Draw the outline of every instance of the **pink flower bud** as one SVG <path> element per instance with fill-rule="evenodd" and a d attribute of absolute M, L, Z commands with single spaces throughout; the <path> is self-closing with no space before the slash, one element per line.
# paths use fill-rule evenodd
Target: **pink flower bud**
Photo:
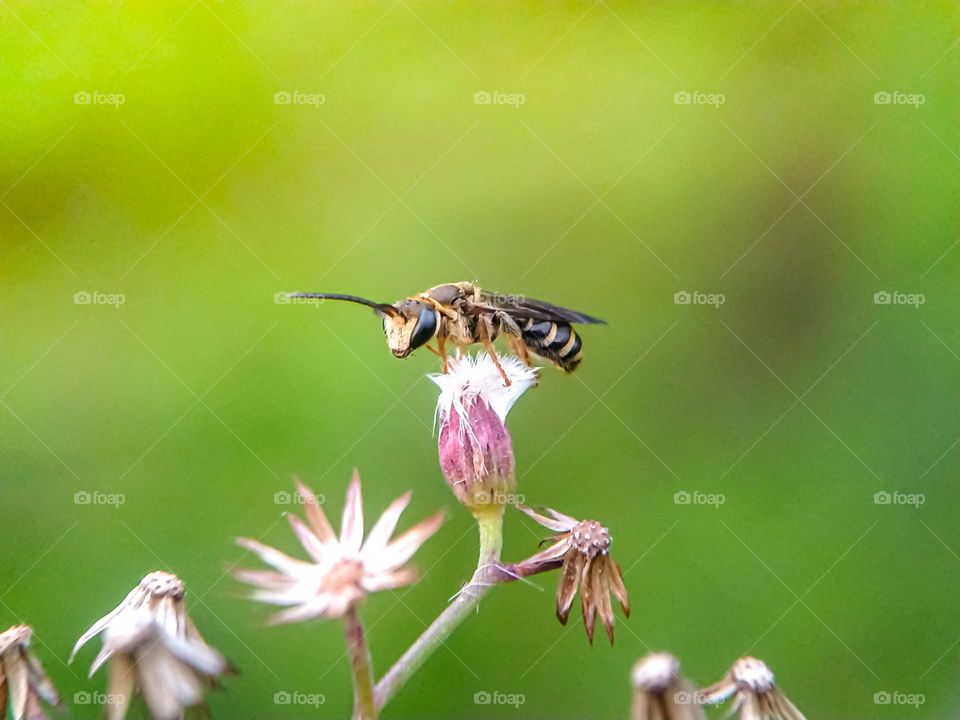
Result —
<path fill-rule="evenodd" d="M 446 480 L 459 501 L 475 512 L 501 507 L 511 501 L 516 487 L 514 457 L 511 438 L 505 424 L 505 418 L 511 407 L 525 390 L 536 383 L 537 372 L 511 357 L 500 358 L 500 362 L 511 381 L 510 386 L 505 386 L 499 371 L 490 357 L 484 354 L 473 359 L 469 357 L 451 359 L 448 374 L 430 376 L 441 389 L 437 407 L 440 424 L 438 445 L 440 466 Z"/>

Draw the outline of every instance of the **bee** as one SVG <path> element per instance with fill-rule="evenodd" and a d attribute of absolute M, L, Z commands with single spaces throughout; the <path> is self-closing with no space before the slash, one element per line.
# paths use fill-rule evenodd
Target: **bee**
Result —
<path fill-rule="evenodd" d="M 585 314 L 519 295 L 504 295 L 483 290 L 469 282 L 456 282 L 437 286 L 393 304 L 376 302 L 353 295 L 305 292 L 293 293 L 289 297 L 354 302 L 371 308 L 382 318 L 387 344 L 395 357 L 404 358 L 423 345 L 442 358 L 442 372 L 447 373 L 446 343 L 462 348 L 481 342 L 494 361 L 506 385 L 511 384 L 497 358 L 492 342 L 499 336 L 507 336 L 512 352 L 529 366 L 529 354 L 535 354 L 567 373 L 574 371 L 582 360 L 582 341 L 571 324 L 606 324 L 603 320 Z M 435 349 L 426 344 L 435 339 L 439 349 Z"/>

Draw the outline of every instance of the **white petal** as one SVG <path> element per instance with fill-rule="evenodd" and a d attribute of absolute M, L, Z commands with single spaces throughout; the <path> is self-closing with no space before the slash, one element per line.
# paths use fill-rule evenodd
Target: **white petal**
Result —
<path fill-rule="evenodd" d="M 517 504 L 516 508 L 525 514 L 539 524 L 556 532 L 566 532 L 573 528 L 578 522 L 577 520 L 557 513 L 561 517 L 553 519 L 547 517 L 524 505 Z M 554 516 L 555 511 L 548 509 L 547 512 Z"/>
<path fill-rule="evenodd" d="M 18 720 L 24 716 L 29 692 L 28 673 L 27 668 L 21 657 L 18 648 L 12 648 L 2 655 L 2 660 L 6 670 L 7 689 L 9 693 L 9 705 L 13 718 Z M 2 707 L 4 714 L 7 709 Z"/>
<path fill-rule="evenodd" d="M 161 638 L 165 647 L 181 661 L 187 664 L 197 671 L 210 676 L 215 676 L 225 672 L 227 665 L 225 660 L 219 653 L 204 642 L 198 635 L 189 638 L 172 636 L 166 633 L 162 633 Z"/>
<path fill-rule="evenodd" d="M 293 581 L 281 573 L 275 571 L 239 569 L 232 572 L 234 577 L 241 581 L 256 587 L 267 590 L 281 590 L 291 585 Z"/>
<path fill-rule="evenodd" d="M 384 551 L 372 558 L 365 558 L 364 565 L 370 574 L 376 574 L 398 568 L 409 560 L 428 538 L 434 534 L 442 524 L 444 519 L 444 512 L 440 512 L 422 521 L 404 533 L 386 547 Z"/>
<path fill-rule="evenodd" d="M 380 573 L 376 575 L 368 576 L 363 579 L 362 584 L 365 591 L 370 592 L 375 592 L 409 585 L 416 581 L 417 577 L 417 573 L 410 568 L 403 568 L 397 571 Z"/>
<path fill-rule="evenodd" d="M 321 595 L 312 601 L 299 606 L 276 614 L 270 618 L 270 624 L 282 624 L 302 621 L 314 618 L 325 613 L 330 604 L 330 597 L 326 595 Z"/>
<path fill-rule="evenodd" d="M 322 543 L 336 542 L 336 536 L 323 510 L 320 506 L 316 495 L 305 485 L 301 481 L 296 480 L 296 489 L 303 503 L 307 519 L 315 533 Z"/>
<path fill-rule="evenodd" d="M 287 516 L 290 524 L 294 532 L 304 548 L 311 557 L 317 562 L 323 562 L 325 558 L 329 553 L 328 550 L 316 535 L 297 517 L 291 514 Z"/>
<path fill-rule="evenodd" d="M 106 712 L 107 720 L 123 720 L 126 715 L 134 690 L 136 676 L 134 666 L 131 660 L 125 656 L 116 656 L 111 663 L 109 669 L 108 693 L 110 697 Z"/>
<path fill-rule="evenodd" d="M 342 520 L 340 542 L 344 552 L 353 555 L 358 553 L 362 545 L 364 527 L 360 478 L 356 469 L 348 487 Z"/>
<path fill-rule="evenodd" d="M 528 367 L 520 360 L 512 356 L 498 356 L 499 363 L 512 383 L 505 387 L 499 369 L 486 352 L 471 356 L 456 357 L 448 359 L 448 373 L 428 376 L 441 390 L 437 407 L 441 419 L 452 410 L 457 410 L 465 420 L 464 399 L 482 395 L 504 423 L 509 411 L 522 394 L 537 382 L 539 369 Z"/>
<path fill-rule="evenodd" d="M 288 591 L 267 591 L 265 590 L 254 592 L 251 597 L 255 600 L 263 603 L 284 606 L 298 605 L 308 601 L 316 594 L 308 592 L 296 586 L 292 586 Z"/>
<path fill-rule="evenodd" d="M 310 568 L 310 564 L 303 561 L 297 560 L 276 549 L 249 538 L 237 538 L 237 544 L 258 555 L 262 561 L 289 575 L 297 575 Z"/>
<path fill-rule="evenodd" d="M 382 551 L 386 546 L 395 529 L 401 514 L 409 504 L 412 493 L 408 491 L 393 501 L 384 512 L 371 530 L 363 546 L 362 555 L 367 556 L 372 556 Z"/>
<path fill-rule="evenodd" d="M 156 643 L 147 646 L 137 657 L 136 671 L 142 693 L 152 715 L 158 720 L 177 720 L 185 707 L 199 703 L 202 699 L 202 679 L 187 665 L 183 663 L 162 644 Z"/>
<path fill-rule="evenodd" d="M 120 604 L 107 614 L 94 623 L 77 641 L 72 651 L 69 662 L 72 662 L 76 654 L 81 647 L 92 638 L 104 630 L 111 621 L 115 618 L 126 608 L 132 604 L 134 600 L 141 599 L 142 592 L 139 587 L 130 591 L 124 600 Z"/>

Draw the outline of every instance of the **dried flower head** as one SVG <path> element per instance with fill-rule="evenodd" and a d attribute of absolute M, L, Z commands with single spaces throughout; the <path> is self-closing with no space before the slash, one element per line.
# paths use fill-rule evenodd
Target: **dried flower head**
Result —
<path fill-rule="evenodd" d="M 680 675 L 680 663 L 672 654 L 664 652 L 651 652 L 636 662 L 632 670 L 631 677 L 634 693 L 632 712 L 632 720 L 702 720 L 705 716 L 693 686 Z"/>
<path fill-rule="evenodd" d="M 714 703 L 721 702 L 733 696 L 734 701 L 730 713 L 739 713 L 740 720 L 805 720 L 804 716 L 786 697 L 775 684 L 773 672 L 761 661 L 752 657 L 744 657 L 737 660 L 723 679 L 712 686 L 701 691 L 707 702 Z"/>
<path fill-rule="evenodd" d="M 309 527 L 291 513 L 288 518 L 294 532 L 310 558 L 309 562 L 293 558 L 276 549 L 249 538 L 238 538 L 238 544 L 253 552 L 276 570 L 241 570 L 234 573 L 237 578 L 257 588 L 252 598 L 265 603 L 290 607 L 270 618 L 272 623 L 296 622 L 320 616 L 329 618 L 340 617 L 368 593 L 408 585 L 416 579 L 416 571 L 405 565 L 423 543 L 438 530 L 443 520 L 442 512 L 433 515 L 391 541 L 401 514 L 410 501 L 411 493 L 407 492 L 392 502 L 370 531 L 365 541 L 360 477 L 355 471 L 347 491 L 340 536 L 336 536 L 314 493 L 300 482 L 296 483 L 297 491 L 304 506 Z"/>
<path fill-rule="evenodd" d="M 110 660 L 107 714 L 108 720 L 123 720 L 135 691 L 140 690 L 153 717 L 159 720 L 173 720 L 180 718 L 185 708 L 202 703 L 204 691 L 215 685 L 215 678 L 228 670 L 229 665 L 222 655 L 207 644 L 188 615 L 184 604 L 185 586 L 178 577 L 167 572 L 158 571 L 147 574 L 116 608 L 99 620 L 80 637 L 73 649 L 71 661 L 84 643 L 103 632 L 102 648 L 88 671 L 91 676 L 106 662 Z"/>
<path fill-rule="evenodd" d="M 5 718 L 16 720 L 46 720 L 47 716 L 40 707 L 40 699 L 51 706 L 58 706 L 61 702 L 59 696 L 51 681 L 46 675 L 42 666 L 30 649 L 32 630 L 28 625 L 14 625 L 0 634 L 0 713 Z"/>
<path fill-rule="evenodd" d="M 557 618 L 565 625 L 578 588 L 582 588 L 582 613 L 587 636 L 592 644 L 596 618 L 598 614 L 612 645 L 614 637 L 614 618 L 610 594 L 615 595 L 626 617 L 630 612 L 628 598 L 619 567 L 608 554 L 612 540 L 607 528 L 593 520 L 580 521 L 551 509 L 546 509 L 549 518 L 525 506 L 517 507 L 541 525 L 555 531 L 556 535 L 548 539 L 552 544 L 544 550 L 518 564 L 507 566 L 507 572 L 522 577 L 557 568 L 562 568 L 557 594 Z"/>
<path fill-rule="evenodd" d="M 429 376 L 441 390 L 436 409 L 440 424 L 438 444 L 440 465 L 445 478 L 459 501 L 476 513 L 492 508 L 503 508 L 515 488 L 515 464 L 511 438 L 505 426 L 506 416 L 513 405 L 526 390 L 537 383 L 538 371 L 511 356 L 499 357 L 499 362 L 510 381 L 507 387 L 496 365 L 488 354 L 450 358 L 447 373 Z"/>

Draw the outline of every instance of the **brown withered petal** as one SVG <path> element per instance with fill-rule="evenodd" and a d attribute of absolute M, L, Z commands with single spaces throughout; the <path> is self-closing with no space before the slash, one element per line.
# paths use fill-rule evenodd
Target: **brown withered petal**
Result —
<path fill-rule="evenodd" d="M 619 567 L 609 555 L 611 540 L 608 529 L 594 520 L 580 521 L 551 509 L 542 514 L 519 504 L 519 509 L 540 524 L 558 534 L 548 538 L 550 546 L 518 564 L 503 566 L 504 573 L 512 577 L 523 577 L 561 567 L 556 599 L 556 614 L 561 623 L 566 624 L 577 590 L 581 591 L 582 618 L 589 641 L 593 641 L 596 620 L 599 616 L 610 642 L 614 643 L 614 615 L 610 594 L 616 597 L 626 617 L 630 612 L 627 593 Z"/>
<path fill-rule="evenodd" d="M 737 660 L 725 676 L 717 683 L 700 691 L 704 697 L 706 702 L 717 703 L 733 697 L 734 701 L 730 713 L 739 713 L 740 720 L 805 720 L 804 715 L 793 705 L 776 685 L 773 674 L 765 663 L 753 657 L 744 657 Z"/>
<path fill-rule="evenodd" d="M 28 625 L 15 625 L 0 634 L 0 712 L 4 718 L 13 718 L 13 720 L 46 720 L 47 716 L 41 708 L 40 699 L 51 706 L 58 706 L 61 702 L 59 696 L 51 681 L 46 675 L 40 663 L 30 649 L 32 630 Z"/>
<path fill-rule="evenodd" d="M 668 652 L 651 652 L 636 662 L 631 673 L 631 681 L 634 691 L 631 720 L 705 720 L 700 697 L 689 682 L 680 675 L 680 662 Z"/>

